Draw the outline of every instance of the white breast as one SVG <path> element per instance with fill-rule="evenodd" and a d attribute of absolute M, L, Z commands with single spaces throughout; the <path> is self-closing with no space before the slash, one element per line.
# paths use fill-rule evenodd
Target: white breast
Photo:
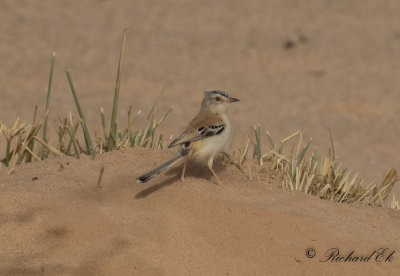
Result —
<path fill-rule="evenodd" d="M 230 131 L 231 126 L 227 116 L 223 115 L 223 121 L 225 126 L 224 130 L 221 134 L 210 137 L 197 141 L 193 143 L 191 152 L 189 155 L 194 159 L 201 161 L 207 161 L 212 158 L 213 160 L 217 154 L 221 152 L 229 139 Z"/>

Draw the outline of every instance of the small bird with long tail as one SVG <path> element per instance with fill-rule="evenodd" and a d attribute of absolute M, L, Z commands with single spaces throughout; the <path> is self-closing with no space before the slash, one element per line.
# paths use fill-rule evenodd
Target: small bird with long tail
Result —
<path fill-rule="evenodd" d="M 182 182 L 184 181 L 186 168 L 188 160 L 193 160 L 206 163 L 219 184 L 222 184 L 213 168 L 213 162 L 217 154 L 222 151 L 228 140 L 231 126 L 228 118 L 226 112 L 231 103 L 240 101 L 230 96 L 227 92 L 218 90 L 205 92 L 200 110 L 196 117 L 192 120 L 184 131 L 174 139 L 168 147 L 171 148 L 177 146 L 181 147 L 177 156 L 141 176 L 137 178 L 136 183 L 144 183 L 164 171 L 168 169 L 183 159 L 184 160 L 181 178 Z"/>

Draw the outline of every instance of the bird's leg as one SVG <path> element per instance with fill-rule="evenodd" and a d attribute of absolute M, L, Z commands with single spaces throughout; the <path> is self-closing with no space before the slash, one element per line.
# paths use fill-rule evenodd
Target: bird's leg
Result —
<path fill-rule="evenodd" d="M 222 185 L 222 183 L 219 179 L 217 175 L 212 166 L 213 164 L 213 159 L 215 158 L 210 158 L 208 161 L 208 167 L 214 176 L 217 180 L 220 185 Z"/>
<path fill-rule="evenodd" d="M 187 162 L 188 161 L 186 157 L 184 160 L 184 161 L 182 173 L 181 177 L 181 181 L 184 182 L 184 180 L 185 176 L 184 178 L 186 168 Z"/>

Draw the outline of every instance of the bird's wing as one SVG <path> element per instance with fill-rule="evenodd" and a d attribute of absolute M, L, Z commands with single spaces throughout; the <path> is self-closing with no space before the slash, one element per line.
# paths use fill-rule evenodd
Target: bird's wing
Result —
<path fill-rule="evenodd" d="M 187 129 L 174 139 L 169 146 L 169 148 L 179 145 L 188 143 L 221 134 L 225 130 L 225 125 L 221 117 L 211 113 L 200 113 L 192 120 Z"/>

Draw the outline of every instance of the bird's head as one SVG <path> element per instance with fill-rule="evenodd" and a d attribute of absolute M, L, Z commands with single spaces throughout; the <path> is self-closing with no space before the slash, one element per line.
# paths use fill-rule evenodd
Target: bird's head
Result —
<path fill-rule="evenodd" d="M 228 92 L 223 91 L 219 90 L 213 90 L 211 91 L 206 91 L 204 95 L 204 98 L 202 104 L 202 108 L 210 111 L 214 113 L 223 113 L 227 110 L 230 105 L 230 103 L 237 102 L 240 100 L 229 96 Z"/>

